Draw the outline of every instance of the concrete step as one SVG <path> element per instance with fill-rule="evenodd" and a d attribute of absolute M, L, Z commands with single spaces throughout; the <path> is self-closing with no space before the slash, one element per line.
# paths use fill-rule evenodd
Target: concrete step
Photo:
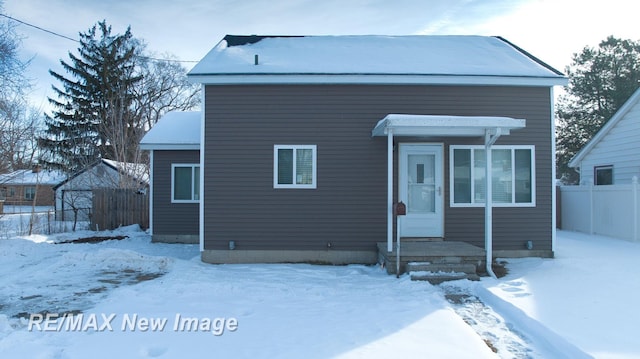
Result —
<path fill-rule="evenodd" d="M 410 277 L 412 281 L 427 281 L 432 284 L 436 285 L 448 281 L 450 281 L 466 279 L 474 281 L 478 281 L 480 277 L 476 274 L 470 274 L 462 272 L 441 272 L 419 271 L 414 272 L 409 272 Z"/>
<path fill-rule="evenodd" d="M 418 271 L 427 272 L 460 272 L 470 274 L 476 274 L 477 269 L 475 265 L 466 263 L 444 263 L 422 262 L 408 262 L 405 271 L 408 272 L 420 272 Z"/>

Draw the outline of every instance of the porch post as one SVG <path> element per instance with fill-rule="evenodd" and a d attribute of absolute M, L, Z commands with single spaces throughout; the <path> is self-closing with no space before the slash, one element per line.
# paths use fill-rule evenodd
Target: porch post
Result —
<path fill-rule="evenodd" d="M 492 199 L 492 146 L 500 135 L 500 130 L 499 127 L 493 137 L 488 129 L 485 131 L 485 240 L 486 262 L 486 272 L 494 278 L 497 278 L 491 267 L 492 261 L 492 210 L 493 206 Z"/>
<path fill-rule="evenodd" d="M 393 131 L 391 128 L 387 128 L 387 141 L 388 139 L 387 148 L 387 208 L 387 246 L 388 252 L 392 252 L 393 248 Z"/>

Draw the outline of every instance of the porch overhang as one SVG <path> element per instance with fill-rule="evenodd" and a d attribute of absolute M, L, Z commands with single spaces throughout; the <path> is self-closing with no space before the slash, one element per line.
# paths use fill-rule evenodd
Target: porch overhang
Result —
<path fill-rule="evenodd" d="M 492 135 L 499 133 L 502 135 L 507 135 L 513 130 L 520 129 L 525 127 L 525 120 L 506 117 L 480 116 L 452 116 L 430 115 L 400 114 L 389 114 L 379 121 L 372 131 L 372 136 L 387 136 L 390 132 L 395 136 L 436 137 L 484 137 L 488 132 Z"/>
<path fill-rule="evenodd" d="M 486 190 L 485 213 L 485 235 L 486 269 L 489 274 L 495 278 L 491 267 L 492 257 L 492 174 L 492 146 L 500 136 L 509 134 L 514 130 L 525 128 L 526 123 L 525 119 L 517 119 L 508 117 L 480 116 L 454 116 L 432 115 L 398 114 L 389 114 L 378 122 L 372 131 L 372 136 L 387 136 L 387 249 L 389 253 L 393 251 L 393 140 L 394 136 L 405 136 L 427 138 L 456 137 L 480 137 L 484 139 L 485 151 L 485 186 Z M 396 253 L 400 254 L 400 226 L 397 226 L 396 242 L 397 248 Z M 398 257 L 397 266 L 400 261 Z"/>

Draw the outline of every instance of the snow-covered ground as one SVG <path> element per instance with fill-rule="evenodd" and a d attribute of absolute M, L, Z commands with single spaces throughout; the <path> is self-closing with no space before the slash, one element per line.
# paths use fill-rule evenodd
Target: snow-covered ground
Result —
<path fill-rule="evenodd" d="M 572 357 L 625 358 L 640 357 L 640 344 L 635 343 L 635 326 L 640 320 L 634 301 L 640 293 L 637 263 L 640 256 L 640 244 L 559 231 L 556 259 L 522 259 L 509 261 L 509 275 L 499 280 L 484 278 L 479 282 L 460 281 L 444 286 L 433 286 L 425 282 L 411 282 L 406 275 L 397 280 L 376 266 L 250 265 L 211 265 L 200 262 L 197 245 L 152 244 L 148 235 L 134 226 L 110 232 L 84 232 L 0 239 L 0 352 L 2 358 L 179 358 L 196 356 L 242 358 L 369 358 L 398 357 L 419 358 Z M 504 327 L 522 335 L 526 350 L 495 354 L 471 326 L 458 307 L 444 298 L 452 287 L 474 294 L 505 318 Z M 129 238 L 89 244 L 53 244 L 76 238 L 95 236 L 125 236 Z M 66 313 L 75 315 L 55 318 Z"/>
<path fill-rule="evenodd" d="M 1 214 L 0 212 L 0 239 L 6 239 L 21 235 L 27 235 L 31 231 L 32 234 L 44 234 L 59 233 L 73 230 L 73 221 L 67 221 L 64 222 L 55 220 L 55 212 L 53 206 L 25 206 L 5 205 Z M 89 227 L 89 222 L 78 222 L 75 229 L 85 229 Z"/>

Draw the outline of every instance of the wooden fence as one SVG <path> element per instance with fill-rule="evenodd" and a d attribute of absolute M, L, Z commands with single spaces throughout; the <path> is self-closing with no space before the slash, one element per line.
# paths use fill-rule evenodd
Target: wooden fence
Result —
<path fill-rule="evenodd" d="M 133 189 L 93 189 L 92 204 L 91 229 L 96 230 L 109 230 L 124 226 L 135 224 L 139 224 L 144 231 L 149 227 L 149 200 L 148 195 Z"/>
<path fill-rule="evenodd" d="M 633 184 L 598 186 L 560 186 L 561 200 L 561 229 L 589 233 L 636 241 L 640 241 L 640 200 L 638 183 L 635 179 Z"/>

